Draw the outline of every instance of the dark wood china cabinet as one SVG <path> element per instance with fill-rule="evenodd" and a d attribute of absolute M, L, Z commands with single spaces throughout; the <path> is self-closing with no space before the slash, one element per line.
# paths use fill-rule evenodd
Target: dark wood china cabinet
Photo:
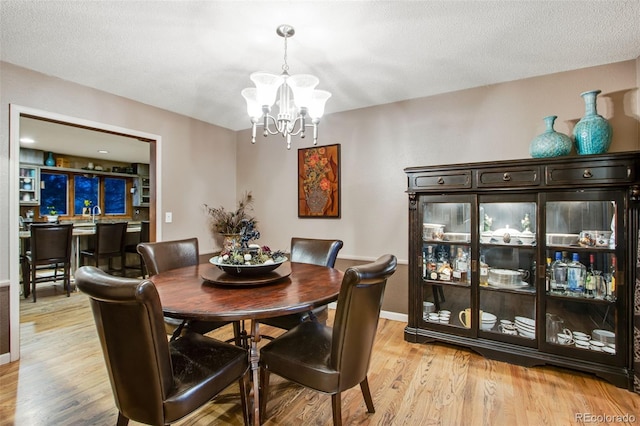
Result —
<path fill-rule="evenodd" d="M 516 160 L 407 168 L 409 221 L 409 317 L 404 340 L 420 343 L 438 341 L 467 347 L 489 358 L 527 366 L 552 365 L 593 373 L 620 387 L 633 389 L 633 317 L 640 196 L 640 151 L 600 155 Z"/>

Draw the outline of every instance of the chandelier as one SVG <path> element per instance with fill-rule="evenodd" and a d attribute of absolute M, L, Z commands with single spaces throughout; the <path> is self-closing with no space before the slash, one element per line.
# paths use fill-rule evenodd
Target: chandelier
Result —
<path fill-rule="evenodd" d="M 264 72 L 255 72 L 249 76 L 257 87 L 245 88 L 241 93 L 247 103 L 247 111 L 252 123 L 252 144 L 256 141 L 257 126 L 263 126 L 263 136 L 281 134 L 286 140 L 288 150 L 291 146 L 291 137 L 299 135 L 304 139 L 306 127 L 313 127 L 313 144 L 317 145 L 318 129 L 318 124 L 324 112 L 326 102 L 331 95 L 328 91 L 314 89 L 320 83 L 318 78 L 310 74 L 288 75 L 289 67 L 287 63 L 287 40 L 295 34 L 294 28 L 288 25 L 282 25 L 277 28 L 277 34 L 284 38 L 284 62 L 281 76 Z M 274 116 L 270 111 L 275 103 L 278 108 L 278 114 Z"/>

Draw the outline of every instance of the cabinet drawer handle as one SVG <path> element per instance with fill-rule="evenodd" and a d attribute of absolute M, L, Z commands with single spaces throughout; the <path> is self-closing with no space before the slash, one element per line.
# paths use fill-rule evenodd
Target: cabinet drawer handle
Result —
<path fill-rule="evenodd" d="M 583 177 L 586 178 L 590 178 L 594 175 L 592 175 L 592 171 L 589 169 L 585 169 L 583 173 Z"/>
<path fill-rule="evenodd" d="M 503 181 L 506 181 L 507 182 L 511 180 L 511 176 L 510 173 L 504 173 L 503 176 Z"/>
<path fill-rule="evenodd" d="M 441 185 L 445 183 L 444 179 L 442 178 L 444 177 L 439 177 L 437 181 L 437 183 Z"/>

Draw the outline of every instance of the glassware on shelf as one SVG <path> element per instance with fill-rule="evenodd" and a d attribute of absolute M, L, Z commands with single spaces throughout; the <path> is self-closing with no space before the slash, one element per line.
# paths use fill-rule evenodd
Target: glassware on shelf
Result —
<path fill-rule="evenodd" d="M 608 271 L 604 276 L 606 283 L 606 293 L 605 298 L 612 301 L 616 301 L 616 276 L 615 278 L 616 270 L 616 257 L 612 256 L 611 260 L 611 264 Z"/>
<path fill-rule="evenodd" d="M 573 253 L 572 257 L 572 261 L 567 264 L 567 279 L 568 289 L 570 294 L 576 296 L 584 296 L 584 288 L 586 277 L 586 266 L 580 262 L 578 253 Z"/>
<path fill-rule="evenodd" d="M 483 286 L 487 286 L 488 284 L 489 267 L 487 263 L 486 264 L 486 259 L 484 253 L 480 255 L 479 263 L 480 263 L 479 273 L 480 272 L 479 284 Z"/>
<path fill-rule="evenodd" d="M 552 272 L 550 286 L 552 292 L 564 294 L 567 288 L 567 264 L 563 261 L 561 252 L 555 252 L 555 261 L 551 264 Z"/>
<path fill-rule="evenodd" d="M 456 257 L 454 261 L 453 276 L 453 281 L 456 282 L 467 283 L 469 280 L 469 266 L 468 255 L 462 247 L 458 247 Z"/>
<path fill-rule="evenodd" d="M 437 280 L 437 271 L 436 258 L 433 252 L 433 246 L 427 246 L 427 252 L 424 258 L 423 267 L 423 277 L 427 279 Z"/>

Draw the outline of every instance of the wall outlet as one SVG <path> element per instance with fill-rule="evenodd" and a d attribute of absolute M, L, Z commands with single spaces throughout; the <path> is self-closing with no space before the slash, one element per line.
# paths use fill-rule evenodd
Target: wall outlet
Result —
<path fill-rule="evenodd" d="M 172 221 L 172 212 L 165 212 L 165 223 L 171 223 Z"/>

